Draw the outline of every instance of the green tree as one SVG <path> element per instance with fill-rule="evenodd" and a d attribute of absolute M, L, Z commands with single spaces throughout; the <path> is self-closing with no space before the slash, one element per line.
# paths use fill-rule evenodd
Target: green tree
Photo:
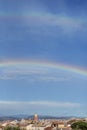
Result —
<path fill-rule="evenodd" d="M 16 127 L 8 126 L 7 127 L 6 126 L 4 130 L 21 130 L 20 127 Z"/>
<path fill-rule="evenodd" d="M 82 121 L 78 121 L 78 122 L 73 123 L 71 126 L 72 129 L 75 130 L 87 130 L 87 123 Z"/>

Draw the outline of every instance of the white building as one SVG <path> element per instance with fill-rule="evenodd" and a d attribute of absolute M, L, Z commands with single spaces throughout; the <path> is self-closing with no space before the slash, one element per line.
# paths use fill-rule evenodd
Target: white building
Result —
<path fill-rule="evenodd" d="M 39 126 L 41 127 L 37 126 L 33 125 L 35 124 L 31 124 L 27 126 L 26 125 L 26 130 L 44 130 L 45 126 Z"/>

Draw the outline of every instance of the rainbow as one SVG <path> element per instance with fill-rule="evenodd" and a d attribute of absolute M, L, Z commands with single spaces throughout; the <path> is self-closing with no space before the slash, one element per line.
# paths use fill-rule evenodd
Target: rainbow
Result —
<path fill-rule="evenodd" d="M 64 64 L 60 63 L 57 63 L 45 61 L 37 61 L 33 60 L 35 61 L 31 60 L 13 60 L 15 61 L 9 60 L 11 61 L 6 61 L 0 62 L 0 68 L 5 67 L 14 67 L 18 66 L 25 67 L 36 67 L 40 68 L 38 67 L 48 68 L 53 69 L 51 68 L 61 70 L 63 71 L 70 72 L 78 74 L 85 76 L 87 76 L 87 69 L 82 68 L 78 67 L 76 67 Z"/>

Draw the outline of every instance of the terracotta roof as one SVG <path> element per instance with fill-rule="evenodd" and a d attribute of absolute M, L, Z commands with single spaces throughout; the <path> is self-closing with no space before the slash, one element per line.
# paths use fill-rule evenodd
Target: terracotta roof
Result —
<path fill-rule="evenodd" d="M 43 130 L 52 130 L 52 127 L 48 127 Z"/>

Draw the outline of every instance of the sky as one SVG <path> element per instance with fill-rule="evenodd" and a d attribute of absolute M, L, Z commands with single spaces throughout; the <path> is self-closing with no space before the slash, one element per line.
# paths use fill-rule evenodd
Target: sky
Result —
<path fill-rule="evenodd" d="M 76 116 L 87 117 L 87 56 L 87 0 L 0 0 L 0 115 L 7 115 L 24 114 L 31 115 L 36 113 L 39 115 L 66 116 Z"/>

